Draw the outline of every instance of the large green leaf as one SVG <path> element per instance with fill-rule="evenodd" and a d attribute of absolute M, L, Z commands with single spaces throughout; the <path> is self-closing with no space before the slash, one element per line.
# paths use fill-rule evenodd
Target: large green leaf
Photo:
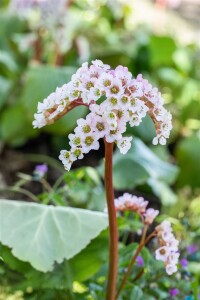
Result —
<path fill-rule="evenodd" d="M 37 105 L 40 100 L 40 102 L 51 93 L 54 92 L 57 86 L 60 86 L 69 81 L 74 71 L 74 68 L 66 67 L 67 68 L 61 67 L 57 67 L 45 65 L 38 65 L 36 66 L 30 66 L 25 75 L 24 81 L 24 85 L 21 96 L 20 100 L 23 105 L 26 109 L 28 114 L 29 119 L 31 120 L 33 119 L 33 115 L 37 110 Z"/>
<path fill-rule="evenodd" d="M 150 118 L 148 114 L 143 120 L 143 122 L 139 125 L 141 126 L 128 127 L 127 132 L 128 133 L 135 136 L 140 138 L 144 141 L 148 143 L 150 143 L 153 139 L 156 133 L 155 131 L 155 127 L 151 118 Z"/>
<path fill-rule="evenodd" d="M 53 262 L 61 263 L 65 258 L 70 259 L 78 253 L 108 225 L 107 214 L 80 209 L 61 207 L 48 206 L 32 203 L 21 202 L 17 201 L 0 200 L 0 218 L 1 222 L 0 231 L 0 240 L 3 244 L 12 248 L 12 253 L 21 260 L 30 262 L 33 267 L 41 271 L 46 272 L 53 269 Z"/>
<path fill-rule="evenodd" d="M 114 172 L 113 177 L 114 185 L 115 189 L 119 190 L 123 190 L 127 189 L 132 190 L 135 186 L 146 183 L 149 177 L 148 173 L 143 166 L 138 163 L 128 156 L 124 157 L 120 157 L 119 159 L 116 159 L 117 155 L 117 153 L 114 160 L 114 165 L 113 170 Z"/>
<path fill-rule="evenodd" d="M 74 73 L 75 69 L 71 67 L 56 67 L 44 65 L 31 66 L 25 75 L 24 87 L 21 94 L 20 101 L 26 112 L 26 116 L 31 124 L 34 118 L 33 114 L 37 112 L 37 106 L 38 102 L 40 102 L 51 93 L 55 91 L 56 87 L 61 86 L 66 83 L 71 79 L 71 75 Z M 72 131 L 76 124 L 76 120 L 85 114 L 87 110 L 85 107 L 79 107 L 71 112 L 51 126 L 47 126 L 42 130 L 55 134 L 66 134 L 71 131 Z"/>
<path fill-rule="evenodd" d="M 113 162 L 114 168 L 114 186 L 117 190 L 132 189 L 139 184 L 147 183 L 154 190 L 155 194 L 162 198 L 164 197 L 164 201 L 166 204 L 166 192 L 169 191 L 171 192 L 167 195 L 174 198 L 170 200 L 173 204 L 175 195 L 172 192 L 167 186 L 175 181 L 178 171 L 177 167 L 162 160 L 151 151 L 140 139 L 134 138 L 131 149 L 129 151 L 126 155 L 123 155 L 118 151 L 115 153 Z M 164 192 L 160 189 L 161 185 L 165 185 L 165 190 Z"/>
<path fill-rule="evenodd" d="M 22 144 L 26 141 L 28 137 L 33 137 L 38 134 L 37 133 L 38 131 L 33 129 L 32 125 L 29 123 L 26 117 L 26 113 L 23 108 L 22 109 L 20 105 L 15 105 L 3 110 L 3 111 L 0 117 L 2 122 L 0 129 L 0 135 L 4 142 L 8 143 L 14 146 L 18 146 Z"/>
<path fill-rule="evenodd" d="M 145 171 L 146 173 L 145 179 L 152 178 L 163 181 L 169 184 L 173 183 L 176 178 L 178 170 L 177 167 L 168 163 L 163 161 L 150 150 L 140 139 L 134 138 L 132 143 L 132 147 L 126 155 L 122 155 L 118 150 L 115 154 L 113 163 L 114 165 L 114 182 L 116 189 L 120 189 L 121 183 L 117 180 L 115 180 L 116 176 L 116 172 L 121 168 L 120 172 L 121 172 L 122 176 L 121 180 L 127 180 L 126 188 L 132 189 L 135 185 L 134 180 L 133 181 L 130 187 L 129 184 L 131 182 L 131 178 L 129 178 L 131 171 L 133 179 L 138 175 L 138 179 L 141 175 L 136 172 L 140 169 Z M 137 165 L 138 167 L 135 172 L 134 166 Z M 134 173 L 136 173 L 135 177 Z"/>
<path fill-rule="evenodd" d="M 77 281 L 82 282 L 86 280 L 97 272 L 107 258 L 108 254 L 108 232 L 104 231 L 88 245 L 85 249 L 69 260 L 64 260 L 62 264 L 55 264 L 53 270 L 46 273 L 41 272 L 33 268 L 29 263 L 21 261 L 14 256 L 13 255 L 8 247 L 4 246 L 0 243 L 0 255 L 4 262 L 10 270 L 23 274 L 22 280 L 17 283 L 16 289 L 25 289 L 30 286 L 35 289 L 39 288 L 42 289 L 61 289 L 72 288 L 72 282 Z"/>
<path fill-rule="evenodd" d="M 167 206 L 175 204 L 177 200 L 177 196 L 169 186 L 163 181 L 158 180 L 155 178 L 149 178 L 148 181 L 149 186 L 152 188 L 153 192 L 161 198 L 162 202 L 162 204 Z"/>

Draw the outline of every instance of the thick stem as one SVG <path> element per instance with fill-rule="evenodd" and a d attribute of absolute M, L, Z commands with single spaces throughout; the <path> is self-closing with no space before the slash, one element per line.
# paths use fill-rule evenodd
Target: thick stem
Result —
<path fill-rule="evenodd" d="M 114 202 L 113 176 L 112 175 L 112 165 L 113 147 L 113 143 L 107 143 L 105 140 L 105 183 L 107 203 L 109 220 L 109 239 L 110 237 L 109 244 L 109 270 L 108 277 L 107 292 L 106 299 L 109 300 L 113 300 L 115 299 L 116 289 L 117 275 L 118 267 L 118 232 L 117 225 L 116 212 Z"/>

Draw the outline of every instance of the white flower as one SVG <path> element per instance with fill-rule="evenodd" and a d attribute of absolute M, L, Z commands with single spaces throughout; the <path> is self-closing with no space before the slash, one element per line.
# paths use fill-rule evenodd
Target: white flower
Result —
<path fill-rule="evenodd" d="M 86 135 L 86 136 L 82 138 L 82 151 L 83 153 L 87 153 L 91 150 L 98 150 L 99 148 L 99 146 L 98 137 L 93 133 L 89 134 Z"/>
<path fill-rule="evenodd" d="M 96 101 L 102 96 L 102 92 L 101 92 L 100 88 L 96 87 L 91 87 L 88 93 L 88 99 L 90 99 L 90 101 Z"/>
<path fill-rule="evenodd" d="M 169 256 L 170 252 L 168 248 L 169 247 L 164 246 L 162 247 L 161 247 L 155 251 L 155 256 L 157 260 L 160 260 L 164 262 L 167 261 L 167 260 Z"/>
<path fill-rule="evenodd" d="M 179 241 L 175 239 L 174 235 L 171 236 L 173 236 L 170 240 L 166 241 L 166 245 L 173 251 L 178 251 L 178 249 Z"/>
<path fill-rule="evenodd" d="M 117 123 L 118 125 L 117 121 L 118 119 L 116 113 L 112 111 L 106 111 L 103 113 L 103 117 L 106 118 L 110 130 L 116 130 L 117 128 Z"/>
<path fill-rule="evenodd" d="M 168 275 L 172 275 L 174 273 L 178 271 L 176 270 L 178 270 L 176 265 L 174 264 L 169 264 L 167 265 L 166 266 L 166 271 Z"/>
<path fill-rule="evenodd" d="M 122 154 L 126 154 L 131 147 L 131 145 L 132 137 L 122 137 L 121 139 L 117 140 L 117 145 L 119 149 Z"/>
<path fill-rule="evenodd" d="M 88 134 L 92 132 L 92 128 L 90 123 L 89 121 L 82 118 L 78 119 L 77 122 L 78 126 L 76 127 L 74 131 L 80 135 L 83 134 L 83 135 Z"/>
<path fill-rule="evenodd" d="M 83 157 L 82 149 L 78 148 L 74 148 L 72 149 L 71 150 L 71 154 L 74 160 L 75 158 L 75 160 L 78 159 L 82 159 Z"/>
<path fill-rule="evenodd" d="M 96 137 L 100 138 L 104 137 L 107 133 L 108 134 L 110 130 L 109 131 L 109 126 L 107 122 L 105 117 L 101 117 L 101 116 L 91 113 L 87 116 L 87 120 L 90 120 L 91 125 L 93 129 L 93 132 L 98 136 Z"/>
<path fill-rule="evenodd" d="M 157 210 L 152 209 L 154 208 L 148 208 L 145 213 L 144 215 L 145 219 L 145 223 L 149 225 L 153 223 L 154 219 L 156 218 L 159 213 L 159 211 Z"/>
<path fill-rule="evenodd" d="M 168 262 L 171 264 L 178 264 L 178 261 L 180 254 L 179 252 L 171 252 L 168 258 Z"/>
<path fill-rule="evenodd" d="M 117 109 L 119 106 L 118 98 L 114 96 L 110 96 L 112 97 L 108 97 L 106 101 L 108 106 L 107 107 L 112 110 L 113 109 Z"/>
<path fill-rule="evenodd" d="M 69 134 L 69 144 L 72 148 L 76 147 L 75 148 L 79 146 L 81 146 L 81 135 L 79 134 Z"/>
<path fill-rule="evenodd" d="M 171 223 L 167 220 L 164 221 L 156 227 L 157 232 L 162 232 L 167 231 L 172 232 Z"/>
<path fill-rule="evenodd" d="M 132 78 L 132 74 L 129 72 L 127 67 L 124 67 L 120 65 L 121 66 L 117 66 L 114 71 L 115 76 L 121 80 L 123 86 L 127 86 L 131 80 Z"/>
<path fill-rule="evenodd" d="M 126 131 L 128 123 L 131 126 L 139 126 L 146 114 L 148 113 L 154 122 L 156 130 L 156 136 L 153 140 L 153 144 L 160 144 L 164 145 L 169 137 L 170 132 L 172 128 L 171 115 L 163 106 L 163 100 L 160 93 L 157 88 L 153 88 L 151 84 L 139 74 L 135 80 L 132 76 L 127 67 L 119 66 L 112 70 L 100 60 L 94 60 L 91 65 L 84 63 L 72 77 L 70 82 L 65 84 L 57 89 L 41 102 L 38 103 L 38 112 L 34 115 L 35 119 L 33 123 L 34 128 L 40 128 L 46 125 L 52 124 L 76 106 L 81 105 L 88 106 L 91 113 L 84 119 L 79 119 L 73 135 L 69 136 L 71 148 L 80 148 L 83 153 L 86 153 L 93 149 L 99 149 L 99 139 L 104 138 L 109 143 L 115 142 L 123 155 L 131 148 L 131 137 L 122 137 L 122 134 Z M 100 100 L 101 104 L 96 103 Z M 64 161 L 66 165 L 66 159 Z"/>
<path fill-rule="evenodd" d="M 130 99 L 128 95 L 125 94 L 123 95 L 120 97 L 119 96 L 118 102 L 119 108 L 121 108 L 123 110 L 128 110 L 130 108 L 131 102 L 130 104 Z"/>
<path fill-rule="evenodd" d="M 179 254 L 177 251 L 178 251 L 178 246 L 179 242 L 176 239 L 172 232 L 171 224 L 167 221 L 163 221 L 160 225 L 156 227 L 156 230 L 157 234 L 159 243 L 161 246 L 160 248 L 156 250 L 155 255 L 157 260 L 161 260 L 165 263 L 166 271 L 169 275 L 170 275 L 177 271 L 177 266 Z"/>
<path fill-rule="evenodd" d="M 59 158 L 62 162 L 66 170 L 69 171 L 73 162 L 76 160 L 72 155 L 71 152 L 70 152 L 66 150 L 61 150 L 59 157 Z"/>
<path fill-rule="evenodd" d="M 99 79 L 99 86 L 102 92 L 103 90 L 104 94 L 106 90 L 110 87 L 112 83 L 113 77 L 110 73 L 102 73 Z"/>
<path fill-rule="evenodd" d="M 123 95 L 124 91 L 122 84 L 120 80 L 116 78 L 113 78 L 111 82 L 111 86 L 110 84 L 105 90 L 107 98 L 108 97 L 119 97 Z"/>
<path fill-rule="evenodd" d="M 109 130 L 111 131 L 105 135 L 105 138 L 108 143 L 111 143 L 115 141 L 116 139 L 117 141 L 122 138 L 122 134 L 125 130 L 125 128 L 122 132 L 118 126 L 117 128 L 113 130 Z"/>
<path fill-rule="evenodd" d="M 32 124 L 33 124 L 33 127 L 36 128 L 40 128 L 46 125 L 47 124 L 46 119 L 43 114 L 34 114 L 35 119 Z"/>

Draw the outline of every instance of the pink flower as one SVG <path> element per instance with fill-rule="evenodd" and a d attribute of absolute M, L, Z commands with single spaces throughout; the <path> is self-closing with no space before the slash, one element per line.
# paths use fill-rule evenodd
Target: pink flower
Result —
<path fill-rule="evenodd" d="M 180 243 L 176 239 L 172 232 L 171 224 L 167 221 L 163 221 L 160 225 L 156 227 L 156 229 L 159 245 L 161 246 L 160 248 L 156 250 L 155 255 L 156 259 L 159 260 L 163 261 L 165 265 L 167 274 L 171 275 L 178 270 L 177 269 L 178 259 L 180 255 L 177 251 L 178 251 L 178 244 Z"/>
<path fill-rule="evenodd" d="M 144 215 L 145 219 L 145 223 L 149 225 L 153 223 L 154 219 L 156 218 L 159 213 L 159 211 L 157 210 L 152 209 L 154 208 L 148 208 L 145 213 Z"/>
<path fill-rule="evenodd" d="M 40 128 L 46 125 L 51 124 L 62 117 L 70 110 L 79 105 L 87 105 L 91 111 L 85 119 L 79 119 L 73 134 L 69 136 L 71 149 L 71 153 L 75 147 L 77 153 L 81 151 L 81 155 L 76 156 L 76 159 L 82 157 L 82 154 L 87 153 L 91 150 L 97 150 L 99 147 L 99 138 L 105 138 L 108 143 L 116 143 L 121 153 L 125 155 L 131 147 L 131 137 L 124 137 L 123 135 L 126 131 L 128 125 L 138 127 L 148 112 L 154 123 L 156 128 L 156 136 L 153 141 L 154 144 L 160 143 L 164 145 L 172 127 L 171 120 L 171 115 L 163 106 L 163 100 L 157 88 L 153 88 L 150 83 L 139 74 L 135 80 L 127 67 L 119 66 L 112 71 L 109 65 L 105 65 L 101 60 L 94 60 L 90 66 L 85 62 L 72 77 L 70 82 L 65 84 L 57 89 L 41 102 L 38 103 L 38 110 L 34 117 L 33 124 L 34 128 Z M 63 156 L 62 151 L 60 158 L 67 170 L 71 165 L 72 160 Z M 138 212 L 144 214 L 146 206 Z M 81 138 L 80 143 L 76 142 Z M 96 103 L 100 100 L 101 104 Z M 102 97 L 105 98 L 102 103 Z"/>

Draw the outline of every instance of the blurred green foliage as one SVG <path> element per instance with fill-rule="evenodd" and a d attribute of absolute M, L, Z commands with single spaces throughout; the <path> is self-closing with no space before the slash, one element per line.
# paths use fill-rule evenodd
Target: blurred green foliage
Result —
<path fill-rule="evenodd" d="M 139 127 L 128 128 L 128 133 L 134 136 L 132 149 L 125 157 L 116 152 L 114 158 L 114 183 L 117 193 L 128 190 L 143 194 L 160 206 L 164 218 L 165 214 L 169 214 L 181 241 L 181 257 L 187 257 L 189 264 L 186 269 L 180 267 L 177 276 L 169 277 L 164 274 L 163 265 L 156 262 L 148 249 L 144 249 L 142 254 L 145 264 L 142 277 L 135 283 L 130 279 L 120 299 L 169 299 L 169 288 L 178 287 L 180 292 L 176 299 L 198 299 L 200 270 L 199 262 L 200 256 L 199 246 L 200 178 L 199 173 L 200 163 L 200 48 L 195 42 L 185 45 L 180 42 L 170 34 L 156 34 L 153 30 L 144 26 L 129 26 L 129 18 L 134 19 L 134 11 L 129 4 L 116 1 L 116 5 L 112 5 L 111 1 L 72 0 L 66 10 L 66 17 L 63 23 L 63 38 L 58 29 L 58 24 L 49 28 L 42 25 L 38 28 L 28 19 L 21 18 L 19 14 L 11 13 L 8 8 L 9 0 L 0 2 L 0 140 L 5 147 L 22 148 L 28 142 L 44 133 L 48 135 L 55 152 L 60 150 L 67 134 L 73 130 L 77 118 L 85 116 L 86 108 L 79 108 L 73 111 L 53 125 L 37 130 L 32 128 L 33 115 L 36 111 L 37 103 L 42 100 L 57 87 L 68 81 L 76 68 L 84 61 L 98 58 L 114 67 L 120 64 L 126 65 L 135 76 L 140 72 L 161 90 L 167 106 L 173 116 L 173 130 L 168 146 L 154 147 L 150 144 L 156 130 L 148 116 Z M 54 267 L 53 271 L 44 274 L 34 269 L 27 263 L 20 261 L 12 255 L 9 249 L 2 245 L 0 249 L 0 271 L 1 277 L 0 281 L 3 297 L 13 293 L 17 295 L 17 291 L 23 291 L 20 299 L 42 299 L 46 300 L 59 299 L 81 299 L 94 300 L 105 299 L 105 292 L 107 268 L 107 253 L 108 235 L 105 231 L 84 250 L 72 259 Z M 102 181 L 103 170 L 101 164 L 98 169 L 88 167 L 76 169 L 67 174 L 63 174 L 53 186 L 51 192 L 45 190 L 36 197 L 40 203 L 61 206 L 69 206 L 101 211 L 105 208 L 105 196 Z M 138 239 L 138 234 L 132 234 L 142 228 L 137 216 L 127 214 L 118 218 L 120 237 L 119 251 L 120 255 L 119 269 L 121 277 L 137 245 L 132 242 Z M 199 250 L 191 255 L 187 253 L 186 246 L 195 243 Z M 141 269 L 136 265 L 130 278 L 134 278 Z M 27 182 L 23 180 L 16 183 L 15 192 Z M 150 248 L 154 248 L 153 243 Z"/>

